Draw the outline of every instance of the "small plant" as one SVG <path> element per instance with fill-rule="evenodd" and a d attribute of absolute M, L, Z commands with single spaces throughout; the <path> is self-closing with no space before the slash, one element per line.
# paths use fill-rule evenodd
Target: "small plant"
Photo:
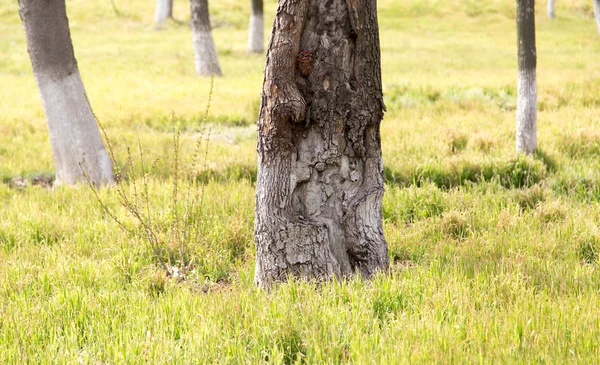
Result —
<path fill-rule="evenodd" d="M 154 160 L 149 169 L 144 158 L 144 152 L 139 137 L 137 149 L 140 165 L 139 176 L 135 171 L 131 149 L 127 148 L 126 170 L 118 167 L 111 142 L 103 126 L 95 115 L 96 120 L 106 140 L 108 151 L 114 167 L 115 187 L 121 204 L 136 223 L 132 228 L 113 213 L 101 199 L 96 186 L 92 183 L 82 167 L 83 175 L 98 202 L 111 219 L 123 230 L 147 243 L 152 251 L 154 261 L 162 268 L 166 277 L 184 281 L 192 270 L 194 263 L 189 251 L 189 242 L 198 240 L 200 232 L 194 219 L 202 209 L 205 185 L 206 181 L 198 178 L 197 165 L 203 157 L 203 171 L 206 167 L 211 130 L 210 127 L 198 136 L 187 173 L 183 177 L 180 156 L 180 134 L 175 125 L 175 117 L 173 112 L 171 118 L 173 133 L 173 156 L 172 163 L 174 167 L 171 190 L 172 194 L 170 212 L 167 220 L 159 220 L 157 212 L 153 208 L 149 193 L 149 173 L 155 170 L 159 159 Z M 150 291 L 158 295 L 164 288 L 160 281 L 161 276 L 156 274 L 150 286 Z M 214 77 L 211 77 L 209 96 L 202 123 L 206 122 L 212 99 Z M 181 191 L 180 181 L 185 178 L 184 190 Z"/>

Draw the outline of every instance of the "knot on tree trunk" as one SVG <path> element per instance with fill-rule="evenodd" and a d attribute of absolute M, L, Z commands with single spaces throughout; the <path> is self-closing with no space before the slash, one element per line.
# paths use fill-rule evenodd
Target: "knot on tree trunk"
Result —
<path fill-rule="evenodd" d="M 313 56 L 311 52 L 307 50 L 301 50 L 298 55 L 296 59 L 296 65 L 301 75 L 306 78 L 312 73 L 313 63 Z"/>

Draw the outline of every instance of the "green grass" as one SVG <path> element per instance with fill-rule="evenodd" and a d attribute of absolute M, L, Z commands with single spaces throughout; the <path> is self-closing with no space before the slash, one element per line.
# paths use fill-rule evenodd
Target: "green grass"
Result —
<path fill-rule="evenodd" d="M 514 152 L 516 76 L 515 4 L 510 0 L 445 1 L 425 0 L 379 0 L 384 91 L 388 111 L 381 129 L 387 185 L 383 208 L 392 269 L 368 283 L 360 279 L 318 284 L 291 282 L 264 293 L 253 286 L 254 245 L 252 236 L 256 162 L 254 121 L 257 117 L 265 55 L 245 54 L 249 5 L 240 0 L 219 0 L 211 3 L 214 35 L 224 76 L 216 79 L 208 123 L 213 129 L 207 165 L 198 178 L 207 183 L 203 210 L 194 217 L 203 236 L 188 247 L 196 268 L 185 283 L 173 283 L 159 271 L 146 244 L 120 230 L 101 209 L 88 188 L 11 187 L 12 178 L 52 174 L 53 162 L 40 99 L 32 75 L 15 0 L 0 5 L 0 162 L 0 362 L 42 364 L 328 363 L 484 363 L 597 363 L 600 358 L 600 110 L 600 42 L 591 13 L 591 0 L 558 1 L 557 18 L 551 21 L 544 14 L 545 2 L 537 1 L 539 109 L 538 120 L 540 151 L 534 158 L 517 157 Z M 171 197 L 172 156 L 171 111 L 182 134 L 181 156 L 189 158 L 198 134 L 208 125 L 200 125 L 210 89 L 208 80 L 194 77 L 188 4 L 176 1 L 175 21 L 156 32 L 152 23 L 153 5 L 146 1 L 116 1 L 123 17 L 116 17 L 109 1 L 67 0 L 76 57 L 94 110 L 107 129 L 121 165 L 127 160 L 126 146 L 135 147 L 138 135 L 150 160 L 161 158 L 148 186 L 160 220 L 168 226 Z M 128 220 L 115 192 L 106 188 L 99 194 L 121 219 Z M 268 29 L 276 1 L 266 1 Z"/>

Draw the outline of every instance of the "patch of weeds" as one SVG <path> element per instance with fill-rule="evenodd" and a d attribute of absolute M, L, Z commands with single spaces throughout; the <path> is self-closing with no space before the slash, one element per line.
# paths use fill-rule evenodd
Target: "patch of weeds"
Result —
<path fill-rule="evenodd" d="M 307 350 L 301 335 L 297 329 L 293 328 L 286 328 L 277 334 L 275 342 L 283 354 L 283 363 L 287 365 L 301 363 L 305 363 L 305 359 L 307 352 Z"/>
<path fill-rule="evenodd" d="M 29 237 L 33 243 L 43 245 L 53 245 L 59 243 L 65 237 L 62 231 L 55 225 L 44 222 L 34 221 L 29 221 L 24 225 Z"/>
<path fill-rule="evenodd" d="M 472 183 L 495 182 L 506 188 L 519 188 L 533 186 L 546 178 L 547 172 L 545 165 L 541 162 L 520 154 L 515 159 L 497 162 L 493 161 L 476 161 L 449 159 L 439 163 L 426 164 L 409 171 L 395 171 L 384 167 L 384 175 L 386 183 L 404 186 L 421 186 L 428 183 L 432 183 L 440 189 L 448 189 L 459 186 L 466 186 Z"/>
<path fill-rule="evenodd" d="M 559 166 L 557 159 L 552 155 L 546 152 L 542 149 L 538 147 L 535 152 L 533 157 L 537 160 L 541 161 L 546 167 L 549 172 L 553 172 L 553 173 L 557 171 Z"/>
<path fill-rule="evenodd" d="M 538 204 L 536 211 L 538 218 L 542 223 L 546 224 L 550 223 L 554 223 L 562 221 L 566 218 L 567 214 L 567 208 L 559 201 L 553 201 L 542 204 Z"/>
<path fill-rule="evenodd" d="M 377 319 L 382 323 L 386 322 L 390 316 L 395 317 L 397 313 L 407 310 L 410 307 L 411 303 L 410 299 L 401 289 L 395 288 L 388 284 L 384 284 L 377 293 L 372 305 L 373 317 Z"/>
<path fill-rule="evenodd" d="M 583 263 L 588 264 L 594 264 L 598 262 L 599 253 L 600 249 L 600 243 L 598 237 L 594 235 L 589 235 L 580 238 L 578 244 L 578 254 L 579 258 Z"/>
<path fill-rule="evenodd" d="M 489 153 L 493 147 L 496 142 L 491 134 L 487 132 L 479 132 L 473 136 L 471 143 L 472 146 L 477 150 L 484 153 Z"/>
<path fill-rule="evenodd" d="M 541 181 L 546 176 L 546 169 L 543 164 L 528 157 L 522 154 L 520 154 L 513 160 L 508 163 L 502 170 L 499 175 L 501 184 L 508 188 L 518 188 L 535 185 Z"/>
<path fill-rule="evenodd" d="M 384 198 L 383 211 L 384 219 L 397 223 L 399 222 L 412 223 L 416 221 L 441 215 L 446 208 L 446 204 L 441 193 L 438 188 L 433 185 L 429 185 L 421 188 L 409 188 L 404 190 L 396 189 L 389 192 Z"/>
<path fill-rule="evenodd" d="M 147 286 L 147 290 L 150 296 L 154 297 L 158 297 L 164 293 L 169 283 L 169 279 L 164 271 L 161 270 L 152 275 L 148 280 Z"/>
<path fill-rule="evenodd" d="M 537 207 L 539 203 L 546 200 L 546 196 L 545 189 L 541 185 L 537 184 L 527 189 L 519 190 L 516 191 L 515 198 L 521 210 L 533 209 Z"/>
<path fill-rule="evenodd" d="M 16 236 L 12 233 L 4 230 L 0 230 L 0 245 L 4 250 L 8 252 L 13 250 L 17 245 L 17 240 Z"/>
<path fill-rule="evenodd" d="M 441 222 L 441 229 L 443 234 L 448 237 L 455 239 L 462 239 L 467 238 L 472 230 L 469 220 L 464 213 L 454 210 L 444 213 Z"/>
<path fill-rule="evenodd" d="M 514 227 L 516 224 L 517 217 L 512 213 L 509 211 L 505 209 L 506 210 L 502 210 L 498 216 L 497 221 L 497 228 L 501 230 L 505 230 Z"/>
<path fill-rule="evenodd" d="M 594 178 L 576 177 L 578 178 L 565 177 L 561 176 L 553 180 L 552 189 L 557 193 L 571 197 L 576 197 L 584 201 L 595 202 L 600 201 L 600 182 Z"/>
<path fill-rule="evenodd" d="M 455 130 L 450 130 L 447 134 L 448 141 L 448 145 L 452 154 L 462 152 L 467 146 L 469 141 L 469 137 L 465 134 Z"/>
<path fill-rule="evenodd" d="M 95 116 L 98 125 L 106 140 L 107 148 L 114 168 L 115 182 L 114 190 L 118 193 L 119 201 L 135 224 L 129 224 L 110 210 L 100 197 L 96 187 L 82 169 L 83 174 L 90 188 L 103 210 L 122 230 L 146 243 L 151 250 L 154 262 L 162 268 L 164 275 L 180 281 L 185 280 L 193 268 L 194 262 L 190 248 L 190 243 L 200 241 L 199 214 L 202 210 L 205 184 L 199 184 L 197 164 L 202 163 L 202 170 L 206 170 L 211 129 L 199 134 L 187 171 L 182 171 L 180 156 L 180 130 L 176 129 L 174 112 L 171 114 L 171 123 L 173 131 L 173 149 L 171 162 L 173 169 L 170 210 L 165 213 L 161 206 L 151 201 L 149 190 L 149 174 L 156 170 L 157 159 L 148 167 L 139 137 L 136 141 L 140 167 L 139 174 L 135 171 L 131 149 L 127 147 L 127 172 L 119 168 L 111 142 L 103 126 Z M 206 122 L 211 104 L 215 77 L 211 77 L 209 97 L 202 121 Z"/>
<path fill-rule="evenodd" d="M 600 156 L 600 132 L 586 129 L 581 129 L 578 133 L 572 134 L 565 134 L 560 137 L 558 143 L 559 150 L 568 154 L 572 158 L 576 159 L 590 157 L 596 157 Z"/>

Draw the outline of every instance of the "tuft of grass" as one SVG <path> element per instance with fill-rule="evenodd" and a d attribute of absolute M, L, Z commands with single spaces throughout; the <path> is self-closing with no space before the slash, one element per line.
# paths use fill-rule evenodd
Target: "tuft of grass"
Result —
<path fill-rule="evenodd" d="M 585 129 L 581 129 L 576 133 L 564 134 L 560 137 L 558 145 L 561 151 L 568 154 L 571 158 L 578 159 L 585 158 L 600 157 L 600 132 L 595 130 Z"/>
<path fill-rule="evenodd" d="M 554 223 L 558 223 L 564 220 L 567 216 L 568 212 L 566 207 L 559 200 L 555 200 L 542 204 L 538 204 L 536 209 L 536 213 L 538 218 L 543 224 Z"/>
<path fill-rule="evenodd" d="M 598 263 L 598 261 L 600 250 L 600 241 L 597 236 L 593 235 L 587 235 L 587 236 L 580 238 L 578 244 L 578 255 L 581 261 L 587 264 L 593 264 Z"/>
<path fill-rule="evenodd" d="M 527 189 L 517 190 L 515 197 L 519 206 L 522 210 L 533 209 L 537 207 L 539 203 L 546 201 L 546 192 L 542 185 L 537 184 Z"/>
<path fill-rule="evenodd" d="M 451 238 L 456 239 L 462 239 L 467 238 L 472 231 L 472 228 L 469 217 L 463 212 L 453 210 L 445 213 L 444 214 L 441 221 L 441 228 L 444 235 Z"/>

